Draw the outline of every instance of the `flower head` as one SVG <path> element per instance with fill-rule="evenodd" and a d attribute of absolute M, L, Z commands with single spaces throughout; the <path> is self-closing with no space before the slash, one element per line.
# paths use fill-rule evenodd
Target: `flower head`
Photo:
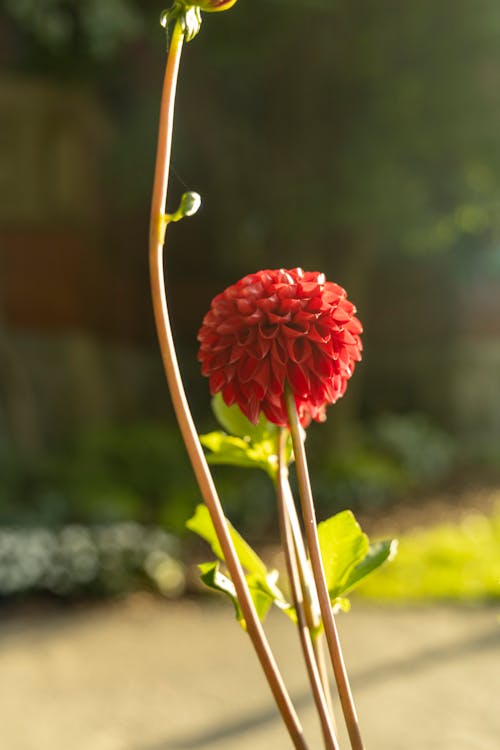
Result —
<path fill-rule="evenodd" d="M 333 403 L 344 394 L 356 362 L 361 359 L 361 324 L 355 316 L 356 309 L 340 286 L 326 280 L 324 274 L 296 269 L 265 270 L 246 276 L 214 298 L 198 334 L 200 345 L 198 358 L 202 365 L 202 373 L 209 378 L 211 395 L 221 392 L 226 405 L 237 404 L 250 421 L 257 423 L 261 410 L 272 423 L 284 426 L 288 424 L 284 389 L 289 386 L 294 395 L 302 424 L 307 425 L 311 420 L 324 421 L 326 405 Z"/>

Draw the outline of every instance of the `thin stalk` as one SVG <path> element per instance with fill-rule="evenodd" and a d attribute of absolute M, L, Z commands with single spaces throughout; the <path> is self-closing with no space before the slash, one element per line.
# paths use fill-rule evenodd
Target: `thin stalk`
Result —
<path fill-rule="evenodd" d="M 303 594 L 305 615 L 311 635 L 316 660 L 321 677 L 325 694 L 330 712 L 335 726 L 333 704 L 327 667 L 325 662 L 324 643 L 324 633 L 318 631 L 321 621 L 321 615 L 315 582 L 312 573 L 293 496 L 287 473 L 282 478 L 283 497 L 290 522 L 297 560 L 300 582 Z"/>
<path fill-rule="evenodd" d="M 288 477 L 288 471 L 283 478 L 283 497 L 288 515 L 290 520 L 291 528 L 299 564 L 299 571 L 302 578 L 301 585 L 305 591 L 306 611 L 309 627 L 315 630 L 320 624 L 320 619 L 321 615 L 319 607 L 319 603 L 312 576 L 310 565 L 299 519 Z"/>
<path fill-rule="evenodd" d="M 364 750 L 355 706 L 344 661 L 339 637 L 332 609 L 319 545 L 316 518 L 307 462 L 294 395 L 288 386 L 286 392 L 287 410 L 294 453 L 298 483 L 306 535 L 325 633 L 342 709 L 350 740 L 352 750 Z"/>
<path fill-rule="evenodd" d="M 163 252 L 165 228 L 164 220 L 167 194 L 176 88 L 184 35 L 181 24 L 177 21 L 173 32 L 166 67 L 161 105 L 159 131 L 151 214 L 149 245 L 150 271 L 153 305 L 159 343 L 165 371 L 176 416 L 201 493 L 207 506 L 222 549 L 227 567 L 234 583 L 249 635 L 279 710 L 296 750 L 308 750 L 301 725 L 287 691 L 252 601 L 243 571 L 230 536 L 220 501 L 202 449 L 190 411 L 183 385 L 176 354 L 170 322 L 165 289 L 163 265 Z"/>
<path fill-rule="evenodd" d="M 286 441 L 286 433 L 282 428 L 279 435 L 278 458 L 278 474 L 276 484 L 281 534 L 287 569 L 295 609 L 297 616 L 299 636 L 307 671 L 323 734 L 325 750 L 340 750 L 335 733 L 335 728 L 324 691 L 320 673 L 316 660 L 310 629 L 306 617 L 299 571 L 299 564 L 285 497 L 288 484 L 288 470 L 284 457 L 284 449 Z"/>
<path fill-rule="evenodd" d="M 325 650 L 324 645 L 325 641 L 323 632 L 320 632 L 313 640 L 313 646 L 316 660 L 320 674 L 330 714 L 334 717 L 334 709 L 329 677 L 325 655 Z"/>

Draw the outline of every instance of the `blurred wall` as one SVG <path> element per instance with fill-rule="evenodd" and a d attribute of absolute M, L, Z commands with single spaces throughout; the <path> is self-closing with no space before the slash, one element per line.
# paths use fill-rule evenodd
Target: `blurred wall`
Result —
<path fill-rule="evenodd" d="M 196 330 L 212 296 L 228 283 L 260 266 L 301 266 L 321 269 L 348 289 L 365 324 L 366 354 L 347 401 L 336 407 L 337 422 L 366 420 L 382 412 L 425 412 L 439 424 L 471 439 L 500 439 L 499 378 L 500 324 L 500 146 L 498 135 L 500 120 L 500 11 L 494 0 L 421 2 L 417 6 L 386 1 L 361 4 L 346 2 L 290 3 L 241 0 L 231 13 L 206 18 L 200 37 L 186 48 L 181 73 L 171 192 L 172 207 L 186 185 L 204 195 L 201 215 L 171 230 L 167 258 L 173 317 L 195 412 L 207 420 L 208 389 L 195 368 Z M 161 3 L 123 3 L 130 25 L 120 25 L 121 13 L 91 22 L 77 3 L 68 3 L 69 14 L 48 3 L 38 25 L 11 2 L 1 13 L 2 62 L 0 107 L 2 121 L 0 189 L 0 408 L 2 437 L 27 450 L 41 449 L 90 426 L 170 414 L 150 313 L 146 256 L 147 219 L 165 41 L 157 22 Z M 56 20 L 66 32 L 58 36 L 46 31 Z"/>
<path fill-rule="evenodd" d="M 0 286 L 1 304 L 0 354 L 3 434 L 22 450 L 35 451 L 75 430 L 88 428 L 121 417 L 136 418 L 147 406 L 147 395 L 153 374 L 152 355 L 131 345 L 137 333 L 136 317 L 147 318 L 145 290 L 131 274 L 124 273 L 107 247 L 108 220 L 103 182 L 103 166 L 114 126 L 95 93 L 87 86 L 19 73 L 0 76 L 0 108 L 2 112 L 0 230 L 1 264 Z"/>

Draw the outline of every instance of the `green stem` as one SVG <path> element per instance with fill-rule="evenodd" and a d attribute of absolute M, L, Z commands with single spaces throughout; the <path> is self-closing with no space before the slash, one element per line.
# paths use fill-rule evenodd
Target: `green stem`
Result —
<path fill-rule="evenodd" d="M 316 517 L 310 482 L 307 462 L 294 394 L 287 385 L 286 390 L 286 404 L 295 459 L 296 469 L 306 535 L 314 578 L 316 585 L 324 628 L 340 700 L 348 732 L 352 750 L 364 750 L 355 706 L 342 653 L 338 632 L 333 614 L 319 545 Z"/>
<path fill-rule="evenodd" d="M 186 397 L 178 364 L 168 312 L 163 269 L 163 250 L 165 230 L 164 219 L 168 184 L 176 87 L 184 36 L 181 23 L 177 20 L 173 32 L 166 67 L 161 106 L 158 142 L 152 202 L 149 243 L 150 272 L 153 306 L 161 354 L 174 408 L 191 463 L 202 495 L 209 511 L 220 542 L 226 563 L 236 589 L 249 634 L 271 690 L 296 750 L 307 750 L 302 728 L 279 671 L 252 601 L 245 576 L 229 533 L 220 501 L 198 437 Z"/>
<path fill-rule="evenodd" d="M 284 456 L 287 434 L 282 428 L 279 435 L 278 458 L 278 474 L 276 484 L 282 541 L 294 605 L 297 616 L 300 641 L 311 687 L 321 725 L 326 750 L 340 750 L 335 733 L 335 728 L 329 708 L 316 658 L 310 630 L 305 611 L 303 592 L 299 570 L 299 557 L 297 553 L 292 530 L 292 526 L 285 498 L 288 487 L 288 470 Z"/>

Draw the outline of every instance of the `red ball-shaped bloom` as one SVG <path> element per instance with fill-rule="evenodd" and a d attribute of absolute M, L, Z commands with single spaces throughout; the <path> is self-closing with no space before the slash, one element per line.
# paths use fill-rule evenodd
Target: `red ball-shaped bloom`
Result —
<path fill-rule="evenodd" d="M 356 364 L 361 358 L 361 324 L 355 316 L 356 309 L 340 286 L 325 280 L 324 274 L 296 269 L 265 270 L 248 275 L 214 298 L 198 335 L 200 346 L 198 358 L 202 365 L 202 373 L 209 378 L 211 395 L 221 392 L 226 405 L 237 404 L 251 422 L 257 423 L 261 410 L 271 422 L 283 426 L 288 424 L 284 387 L 288 384 L 294 394 L 301 421 L 305 426 L 312 419 L 322 421 L 325 417 L 325 408 L 343 395 Z"/>

